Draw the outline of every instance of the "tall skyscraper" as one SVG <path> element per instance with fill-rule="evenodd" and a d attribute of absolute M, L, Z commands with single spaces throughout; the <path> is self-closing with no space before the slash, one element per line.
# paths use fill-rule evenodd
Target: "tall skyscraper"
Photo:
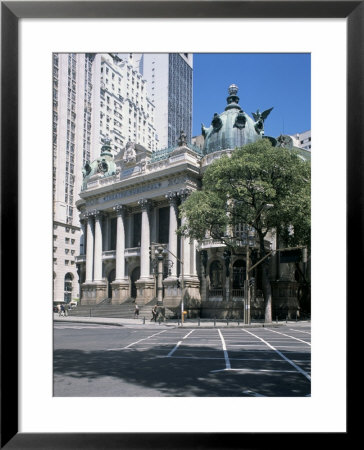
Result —
<path fill-rule="evenodd" d="M 138 67 L 140 72 L 147 81 L 147 89 L 148 95 L 155 107 L 156 112 L 155 117 L 155 126 L 159 141 L 159 148 L 174 147 L 182 130 L 186 133 L 188 142 L 191 142 L 192 132 L 193 56 L 191 53 L 160 53 L 158 54 L 146 53 L 144 54 L 120 54 L 119 56 L 126 59 L 133 65 Z"/>
<path fill-rule="evenodd" d="M 75 206 L 83 182 L 82 169 L 87 161 L 92 161 L 100 155 L 101 138 L 110 137 L 113 154 L 119 153 L 129 141 L 139 144 L 152 151 L 157 149 L 158 143 L 154 122 L 154 106 L 147 94 L 146 81 L 139 72 L 138 68 L 112 54 L 53 54 L 53 217 L 54 221 L 53 244 L 53 262 L 54 300 L 58 302 L 71 300 L 78 297 L 78 275 L 74 257 L 79 253 L 80 239 L 80 225 Z"/>
<path fill-rule="evenodd" d="M 69 301 L 78 296 L 78 278 L 75 260 L 75 256 L 79 250 L 79 220 L 75 204 L 82 184 L 82 168 L 87 160 L 92 160 L 96 155 L 98 138 L 94 125 L 96 118 L 99 93 L 99 68 L 94 54 L 55 54 L 53 56 L 53 229 L 53 267 L 54 301 Z"/>
<path fill-rule="evenodd" d="M 120 152 L 129 141 L 142 145 L 146 148 L 153 151 L 157 149 L 158 145 L 158 141 L 155 128 L 155 108 L 153 103 L 147 93 L 147 83 L 137 68 L 127 60 L 122 59 L 114 54 L 103 54 L 97 56 L 101 58 L 100 113 L 100 137 L 110 136 L 111 140 L 112 150 L 116 153 Z"/>

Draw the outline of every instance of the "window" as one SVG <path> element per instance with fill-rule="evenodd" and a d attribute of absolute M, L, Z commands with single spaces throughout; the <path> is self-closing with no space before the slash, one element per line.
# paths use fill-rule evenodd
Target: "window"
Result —
<path fill-rule="evenodd" d="M 72 283 L 73 279 L 73 275 L 71 273 L 67 273 L 65 276 L 64 283 L 64 300 L 67 304 L 68 303 L 71 301 L 72 297 L 72 293 L 73 287 Z"/>
<path fill-rule="evenodd" d="M 211 263 L 210 270 L 210 289 L 222 289 L 223 285 L 223 267 L 221 263 L 221 262 L 216 260 Z"/>
<path fill-rule="evenodd" d="M 233 270 L 233 289 L 243 289 L 244 285 L 245 275 L 245 261 L 241 260 L 239 260 L 234 263 Z"/>

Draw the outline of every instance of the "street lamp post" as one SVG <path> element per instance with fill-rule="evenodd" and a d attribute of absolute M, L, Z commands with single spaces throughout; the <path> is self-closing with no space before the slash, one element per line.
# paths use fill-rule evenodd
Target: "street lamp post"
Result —
<path fill-rule="evenodd" d="M 181 254 L 182 259 L 180 259 L 175 255 L 170 250 L 159 245 L 156 251 L 158 262 L 158 304 L 160 301 L 162 305 L 162 292 L 163 286 L 162 288 L 163 274 L 163 252 L 168 252 L 173 256 L 180 262 L 181 266 L 181 289 L 182 293 L 181 304 L 181 324 L 183 327 L 183 322 L 184 300 L 184 268 L 183 257 L 184 259 L 183 244 Z M 155 245 L 155 243 L 152 244 Z"/>
<path fill-rule="evenodd" d="M 157 303 L 159 306 L 162 305 L 163 301 L 163 288 L 162 284 L 163 280 L 163 258 L 164 260 L 163 252 L 164 248 L 162 246 L 158 246 L 156 250 L 156 253 L 158 262 L 157 285 Z"/>
<path fill-rule="evenodd" d="M 249 325 L 251 320 L 250 315 L 250 297 L 249 278 L 249 274 L 250 268 L 249 270 L 250 260 L 250 250 L 248 237 L 247 235 L 246 252 L 246 267 L 245 288 L 245 302 L 244 323 Z"/>

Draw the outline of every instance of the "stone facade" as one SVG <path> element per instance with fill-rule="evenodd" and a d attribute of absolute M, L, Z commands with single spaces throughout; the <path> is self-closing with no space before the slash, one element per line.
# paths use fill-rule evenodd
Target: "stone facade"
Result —
<path fill-rule="evenodd" d="M 133 299 L 140 305 L 158 301 L 171 314 L 180 315 L 182 305 L 191 317 L 207 317 L 243 319 L 246 312 L 245 297 L 247 267 L 251 267 L 254 262 L 248 229 L 241 223 L 241 229 L 231 231 L 241 238 L 245 232 L 247 242 L 227 259 L 224 243 L 208 238 L 198 242 L 179 236 L 176 232 L 185 219 L 179 215 L 179 206 L 192 192 L 200 188 L 203 173 L 207 166 L 223 155 L 229 155 L 234 151 L 233 138 L 245 143 L 263 138 L 263 122 L 270 110 L 256 115 L 255 122 L 247 116 L 243 121 L 241 109 L 238 103 L 237 88 L 234 84 L 229 90 L 228 105 L 219 125 L 216 113 L 210 128 L 204 128 L 204 135 L 209 138 L 202 149 L 186 142 L 186 135 L 182 133 L 175 148 L 151 151 L 141 145 L 130 142 L 114 157 L 108 150 L 109 142 L 104 143 L 99 160 L 104 156 L 110 170 L 104 172 L 97 169 L 99 163 L 92 162 L 90 171 L 84 171 L 83 186 L 77 206 L 79 210 L 83 235 L 81 239 L 83 252 L 77 258 L 81 283 L 81 304 L 97 304 L 106 300 L 114 304 L 120 304 Z M 279 299 L 275 307 L 273 302 L 273 313 L 291 315 L 297 310 L 300 285 L 296 279 L 297 269 L 295 264 L 281 264 L 276 254 L 270 261 L 270 277 L 273 288 L 273 297 Z M 250 288 L 250 312 L 252 318 L 264 318 L 264 306 L 261 269 L 258 265 L 249 275 L 256 281 Z M 221 148 L 223 140 L 214 135 L 230 126 L 234 128 L 226 148 Z M 272 232 L 266 236 L 266 250 L 278 249 L 276 234 Z"/>

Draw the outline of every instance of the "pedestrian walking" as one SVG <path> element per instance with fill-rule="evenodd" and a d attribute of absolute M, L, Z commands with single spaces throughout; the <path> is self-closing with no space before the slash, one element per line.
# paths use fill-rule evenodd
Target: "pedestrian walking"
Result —
<path fill-rule="evenodd" d="M 57 306 L 58 311 L 58 315 L 61 316 L 61 306 L 59 303 Z"/>
<path fill-rule="evenodd" d="M 152 317 L 151 321 L 155 321 L 156 323 L 157 315 L 157 305 L 155 305 L 152 310 Z"/>
<path fill-rule="evenodd" d="M 139 307 L 136 303 L 135 305 L 134 318 L 138 318 L 139 314 Z"/>
<path fill-rule="evenodd" d="M 63 303 L 61 306 L 61 316 L 65 316 L 65 309 Z"/>

